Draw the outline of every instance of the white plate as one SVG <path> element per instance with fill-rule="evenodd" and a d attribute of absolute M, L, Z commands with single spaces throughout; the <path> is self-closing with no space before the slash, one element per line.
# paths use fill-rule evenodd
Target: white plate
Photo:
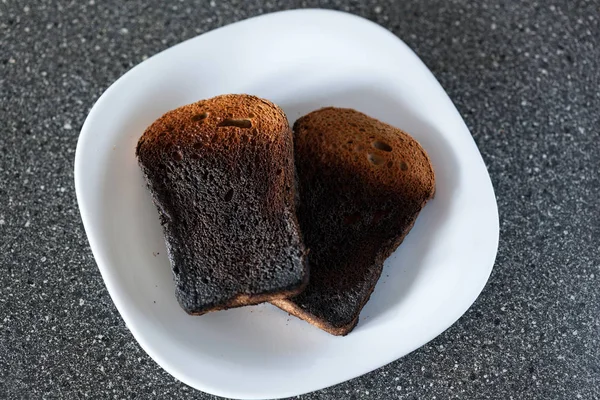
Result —
<path fill-rule="evenodd" d="M 327 387 L 376 369 L 427 343 L 454 323 L 469 307 L 483 289 L 493 266 L 498 243 L 499 223 L 493 187 L 477 147 L 455 107 L 429 70 L 401 40 L 374 23 L 345 13 L 320 10 L 303 10 L 270 14 L 224 27 L 179 44 L 139 64 L 111 86 L 95 104 L 81 131 L 75 159 L 75 184 L 81 214 L 91 247 L 111 297 L 129 329 L 147 353 L 170 374 L 196 389 L 222 396 L 250 399 L 287 397 Z M 372 297 L 361 314 L 357 328 L 346 337 L 334 337 L 267 304 L 192 317 L 185 314 L 175 300 L 172 278 L 157 214 L 147 192 L 134 155 L 134 146 L 146 127 L 165 112 L 182 105 L 223 93 L 250 93 L 270 99 L 284 108 L 291 123 L 303 114 L 324 106 L 352 107 L 410 132 L 423 146 L 431 157 L 437 176 L 437 194 L 420 215 L 413 230 L 388 262 Z"/>

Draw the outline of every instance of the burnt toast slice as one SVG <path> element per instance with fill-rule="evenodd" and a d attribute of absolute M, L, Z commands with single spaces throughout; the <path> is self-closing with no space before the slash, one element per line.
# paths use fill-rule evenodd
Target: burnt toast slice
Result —
<path fill-rule="evenodd" d="M 136 154 L 161 222 L 176 287 L 176 299 L 188 314 L 199 315 L 211 311 L 265 302 L 298 294 L 307 285 L 308 273 L 304 247 L 295 213 L 295 192 L 292 133 L 284 111 L 269 101 L 251 95 L 223 95 L 181 107 L 166 113 L 147 128 L 137 144 Z"/>
<path fill-rule="evenodd" d="M 356 326 L 361 310 L 369 298 L 380 276 L 385 259 L 398 247 L 412 227 L 419 213 L 427 201 L 433 197 L 435 189 L 435 176 L 429 157 L 416 140 L 401 130 L 354 110 L 330 107 L 311 112 L 294 123 L 294 150 L 298 181 L 299 202 L 297 213 L 305 244 L 310 251 L 308 258 L 311 275 L 309 284 L 301 294 L 289 298 L 272 301 L 274 305 L 334 335 L 346 335 Z"/>

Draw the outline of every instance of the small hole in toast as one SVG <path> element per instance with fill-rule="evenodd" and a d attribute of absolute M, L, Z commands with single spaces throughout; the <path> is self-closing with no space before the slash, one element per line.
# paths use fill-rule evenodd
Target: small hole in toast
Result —
<path fill-rule="evenodd" d="M 380 165 L 384 163 L 385 162 L 384 158 L 376 154 L 370 153 L 367 155 L 369 161 L 374 165 Z"/>
<path fill-rule="evenodd" d="M 228 202 L 232 200 L 234 192 L 233 189 L 231 189 L 225 194 L 224 199 L 224 200 Z"/>
<path fill-rule="evenodd" d="M 209 114 L 206 112 L 202 112 L 204 113 L 197 114 L 193 116 L 192 116 L 191 120 L 197 122 L 197 121 L 201 121 L 207 118 Z"/>
<path fill-rule="evenodd" d="M 372 146 L 377 149 L 387 152 L 391 152 L 392 151 L 392 147 L 386 143 L 378 140 L 372 142 Z"/>
<path fill-rule="evenodd" d="M 226 119 L 225 119 L 216 126 L 221 127 L 226 127 L 231 126 L 240 128 L 244 129 L 248 129 L 252 127 L 252 121 L 249 119 L 238 119 L 228 118 Z"/>
<path fill-rule="evenodd" d="M 399 165 L 400 165 L 400 169 L 403 171 L 404 171 L 408 170 L 408 166 L 406 162 L 402 161 L 401 161 Z"/>
<path fill-rule="evenodd" d="M 173 158 L 177 161 L 181 161 L 183 158 L 183 153 L 181 151 L 177 151 L 173 153 Z"/>
<path fill-rule="evenodd" d="M 204 146 L 203 145 L 201 142 L 197 142 L 193 144 L 193 148 L 196 149 L 200 149 Z"/>
<path fill-rule="evenodd" d="M 373 224 L 377 224 L 379 222 L 389 214 L 389 210 L 384 210 L 380 209 L 380 210 L 375 211 L 372 221 Z"/>
<path fill-rule="evenodd" d="M 387 166 L 389 168 L 391 168 L 393 165 L 393 161 L 389 160 L 391 161 L 388 161 Z"/>

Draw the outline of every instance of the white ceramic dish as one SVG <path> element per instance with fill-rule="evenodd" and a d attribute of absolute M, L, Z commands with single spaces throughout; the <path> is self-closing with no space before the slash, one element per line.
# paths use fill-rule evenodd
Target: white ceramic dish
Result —
<path fill-rule="evenodd" d="M 237 23 L 188 40 L 141 63 L 115 82 L 94 105 L 82 129 L 75 158 L 75 185 L 82 218 L 94 256 L 113 301 L 135 338 L 149 355 L 169 373 L 190 386 L 220 396 L 249 399 L 288 397 L 323 388 L 353 378 L 389 363 L 430 341 L 454 323 L 470 306 L 482 290 L 494 265 L 499 233 L 497 207 L 491 182 L 477 147 L 455 107 L 429 70 L 402 41 L 374 23 L 345 13 L 320 10 L 300 10 L 267 15 Z M 405 130 L 417 138 L 430 155 L 437 175 L 437 195 L 425 208 L 407 239 L 386 263 L 384 272 L 354 331 L 346 337 L 333 337 L 271 306 L 262 305 L 191 317 L 180 309 L 174 297 L 174 287 L 157 214 L 147 192 L 134 155 L 135 144 L 145 128 L 166 111 L 191 102 L 223 93 L 250 93 L 270 99 L 284 108 L 291 123 L 303 114 L 326 105 L 352 107 Z"/>

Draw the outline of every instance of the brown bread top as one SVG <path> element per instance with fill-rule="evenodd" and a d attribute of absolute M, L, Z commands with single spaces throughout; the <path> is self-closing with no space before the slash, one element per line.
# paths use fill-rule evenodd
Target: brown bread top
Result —
<path fill-rule="evenodd" d="M 161 220 L 176 285 L 176 296 L 183 309 L 197 315 L 214 310 L 262 302 L 296 294 L 305 286 L 308 277 L 305 256 L 294 208 L 295 195 L 292 134 L 286 117 L 281 109 L 269 101 L 248 95 L 223 95 L 178 108 L 165 114 L 150 126 L 139 140 L 136 153 Z"/>
<path fill-rule="evenodd" d="M 435 184 L 434 174 L 429 158 L 419 143 L 405 132 L 354 110 L 329 107 L 309 113 L 294 124 L 295 155 L 300 201 L 297 212 L 305 244 L 310 249 L 309 260 L 311 278 L 306 290 L 297 296 L 271 302 L 279 307 L 335 335 L 345 335 L 356 325 L 360 311 L 370 296 L 381 273 L 383 262 L 401 242 L 412 227 L 418 214 L 427 201 L 434 196 Z"/>
<path fill-rule="evenodd" d="M 227 151 L 229 146 L 243 145 L 246 140 L 258 141 L 265 140 L 270 143 L 283 133 L 289 130 L 289 125 L 283 110 L 269 101 L 255 96 L 247 95 L 222 95 L 181 107 L 168 112 L 155 121 L 144 133 L 139 142 L 138 147 L 146 145 L 161 148 L 165 146 L 172 146 L 192 144 L 195 150 L 221 148 Z"/>

